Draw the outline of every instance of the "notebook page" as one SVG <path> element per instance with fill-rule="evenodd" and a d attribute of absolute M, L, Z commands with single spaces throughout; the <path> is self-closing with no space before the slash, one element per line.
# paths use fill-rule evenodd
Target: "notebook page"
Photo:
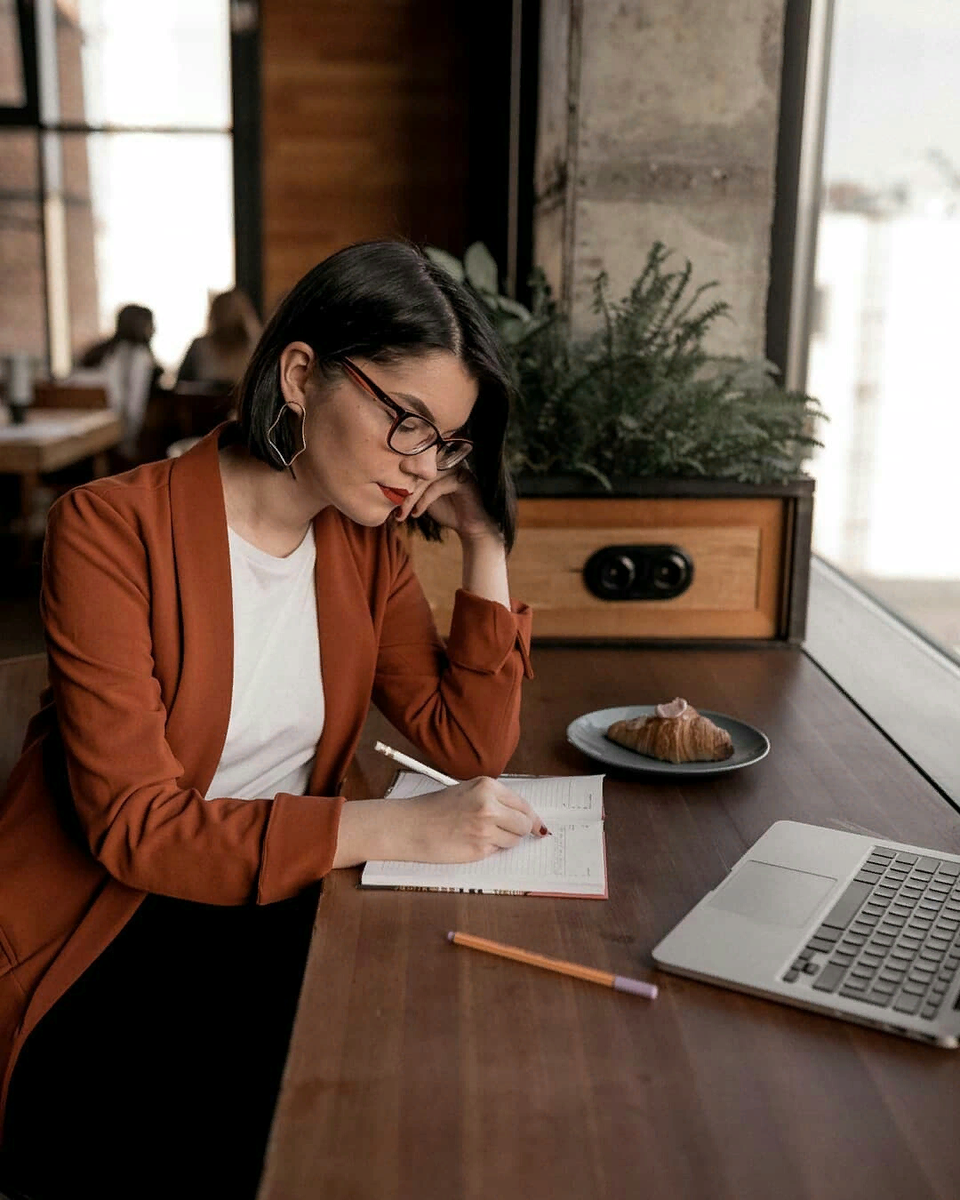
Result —
<path fill-rule="evenodd" d="M 528 836 L 515 846 L 477 862 L 461 864 L 394 862 L 367 862 L 360 883 L 365 886 L 408 887 L 471 892 L 534 892 L 594 896 L 606 896 L 606 878 L 602 822 L 592 821 L 587 823 L 554 824 L 549 837 Z"/>
<path fill-rule="evenodd" d="M 553 824 L 564 819 L 575 822 L 599 820 L 603 817 L 602 787 L 604 776 L 600 775 L 551 777 L 501 776 L 500 781 L 528 800 L 537 813 L 553 828 Z M 409 797 L 426 794 L 440 789 L 442 785 L 414 771 L 401 771 L 395 783 L 387 792 L 387 796 L 393 798 Z"/>

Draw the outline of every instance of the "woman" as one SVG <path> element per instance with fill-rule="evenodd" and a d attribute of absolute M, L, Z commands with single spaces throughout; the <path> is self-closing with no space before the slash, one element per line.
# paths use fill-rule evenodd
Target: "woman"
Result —
<path fill-rule="evenodd" d="M 120 415 L 123 425 L 123 437 L 119 448 L 128 463 L 136 458 L 138 442 L 151 392 L 162 370 L 154 357 L 150 344 L 155 331 L 154 315 L 150 309 L 141 305 L 129 304 L 118 310 L 114 335 L 93 346 L 84 353 L 72 378 L 102 381 L 106 389 L 110 407 Z"/>
<path fill-rule="evenodd" d="M 487 319 L 468 293 L 419 253 L 403 244 L 377 243 L 346 248 L 314 268 L 285 299 L 264 332 L 240 388 L 240 419 L 214 432 L 183 456 L 76 489 L 52 509 L 46 542 L 42 603 L 53 696 L 32 723 L 0 813 L 0 1045 L 7 1064 L 6 1179 L 34 1196 L 253 1195 L 321 880 L 329 870 L 373 859 L 473 861 L 544 830 L 528 803 L 496 781 L 517 742 L 520 681 L 528 670 L 529 610 L 509 600 L 505 559 L 514 533 L 514 499 L 502 456 L 511 379 Z M 468 781 L 416 800 L 344 800 L 340 794 L 370 700 L 446 772 Z M 460 540 L 463 568 L 448 643 L 441 644 L 397 529 L 413 521 L 432 532 L 442 525 Z"/>
<path fill-rule="evenodd" d="M 251 301 L 241 289 L 234 288 L 214 296 L 209 305 L 207 333 L 191 341 L 177 374 L 177 383 L 201 383 L 228 389 L 239 383 L 260 333 L 259 321 Z"/>

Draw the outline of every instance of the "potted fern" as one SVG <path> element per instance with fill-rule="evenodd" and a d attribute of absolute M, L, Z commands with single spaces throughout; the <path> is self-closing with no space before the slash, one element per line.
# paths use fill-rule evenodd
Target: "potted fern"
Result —
<path fill-rule="evenodd" d="M 802 463 L 816 445 L 821 408 L 814 398 L 780 388 L 772 364 L 709 354 L 704 342 L 714 323 L 729 316 L 729 304 L 714 297 L 715 283 L 693 287 L 691 263 L 673 267 L 667 247 L 656 242 L 628 295 L 613 301 L 604 273 L 594 280 L 595 329 L 575 335 L 540 272 L 534 276 L 531 309 L 499 293 L 497 265 L 482 244 L 471 245 L 462 261 L 431 247 L 427 253 L 474 289 L 488 306 L 513 359 L 521 394 L 508 441 L 521 499 L 521 535 L 510 566 L 516 592 L 539 601 L 537 627 L 541 636 L 761 637 L 802 640 L 814 482 L 802 474 Z M 603 546 L 659 545 L 677 548 L 689 562 L 687 587 L 670 596 L 632 591 L 594 596 L 585 566 Z M 418 569 L 430 571 L 425 561 L 443 552 L 417 552 Z"/>

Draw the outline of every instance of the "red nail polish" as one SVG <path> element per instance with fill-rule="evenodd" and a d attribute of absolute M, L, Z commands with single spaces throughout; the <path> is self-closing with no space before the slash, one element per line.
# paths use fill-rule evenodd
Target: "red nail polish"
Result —
<path fill-rule="evenodd" d="M 540 836 L 552 836 L 552 835 L 545 825 L 541 824 L 540 831 L 539 829 Z"/>

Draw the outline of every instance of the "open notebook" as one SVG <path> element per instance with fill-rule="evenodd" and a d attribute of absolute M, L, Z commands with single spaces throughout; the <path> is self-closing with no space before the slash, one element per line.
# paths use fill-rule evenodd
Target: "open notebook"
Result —
<path fill-rule="evenodd" d="M 463 864 L 437 864 L 412 862 L 368 861 L 361 875 L 361 886 L 480 893 L 555 895 L 607 898 L 607 886 L 603 822 L 602 775 L 589 776 L 551 777 L 502 776 L 500 780 L 528 800 L 552 832 L 550 837 L 526 837 L 517 845 L 478 862 Z M 387 794 L 391 797 L 410 797 L 438 790 L 441 785 L 415 772 L 402 771 Z"/>

